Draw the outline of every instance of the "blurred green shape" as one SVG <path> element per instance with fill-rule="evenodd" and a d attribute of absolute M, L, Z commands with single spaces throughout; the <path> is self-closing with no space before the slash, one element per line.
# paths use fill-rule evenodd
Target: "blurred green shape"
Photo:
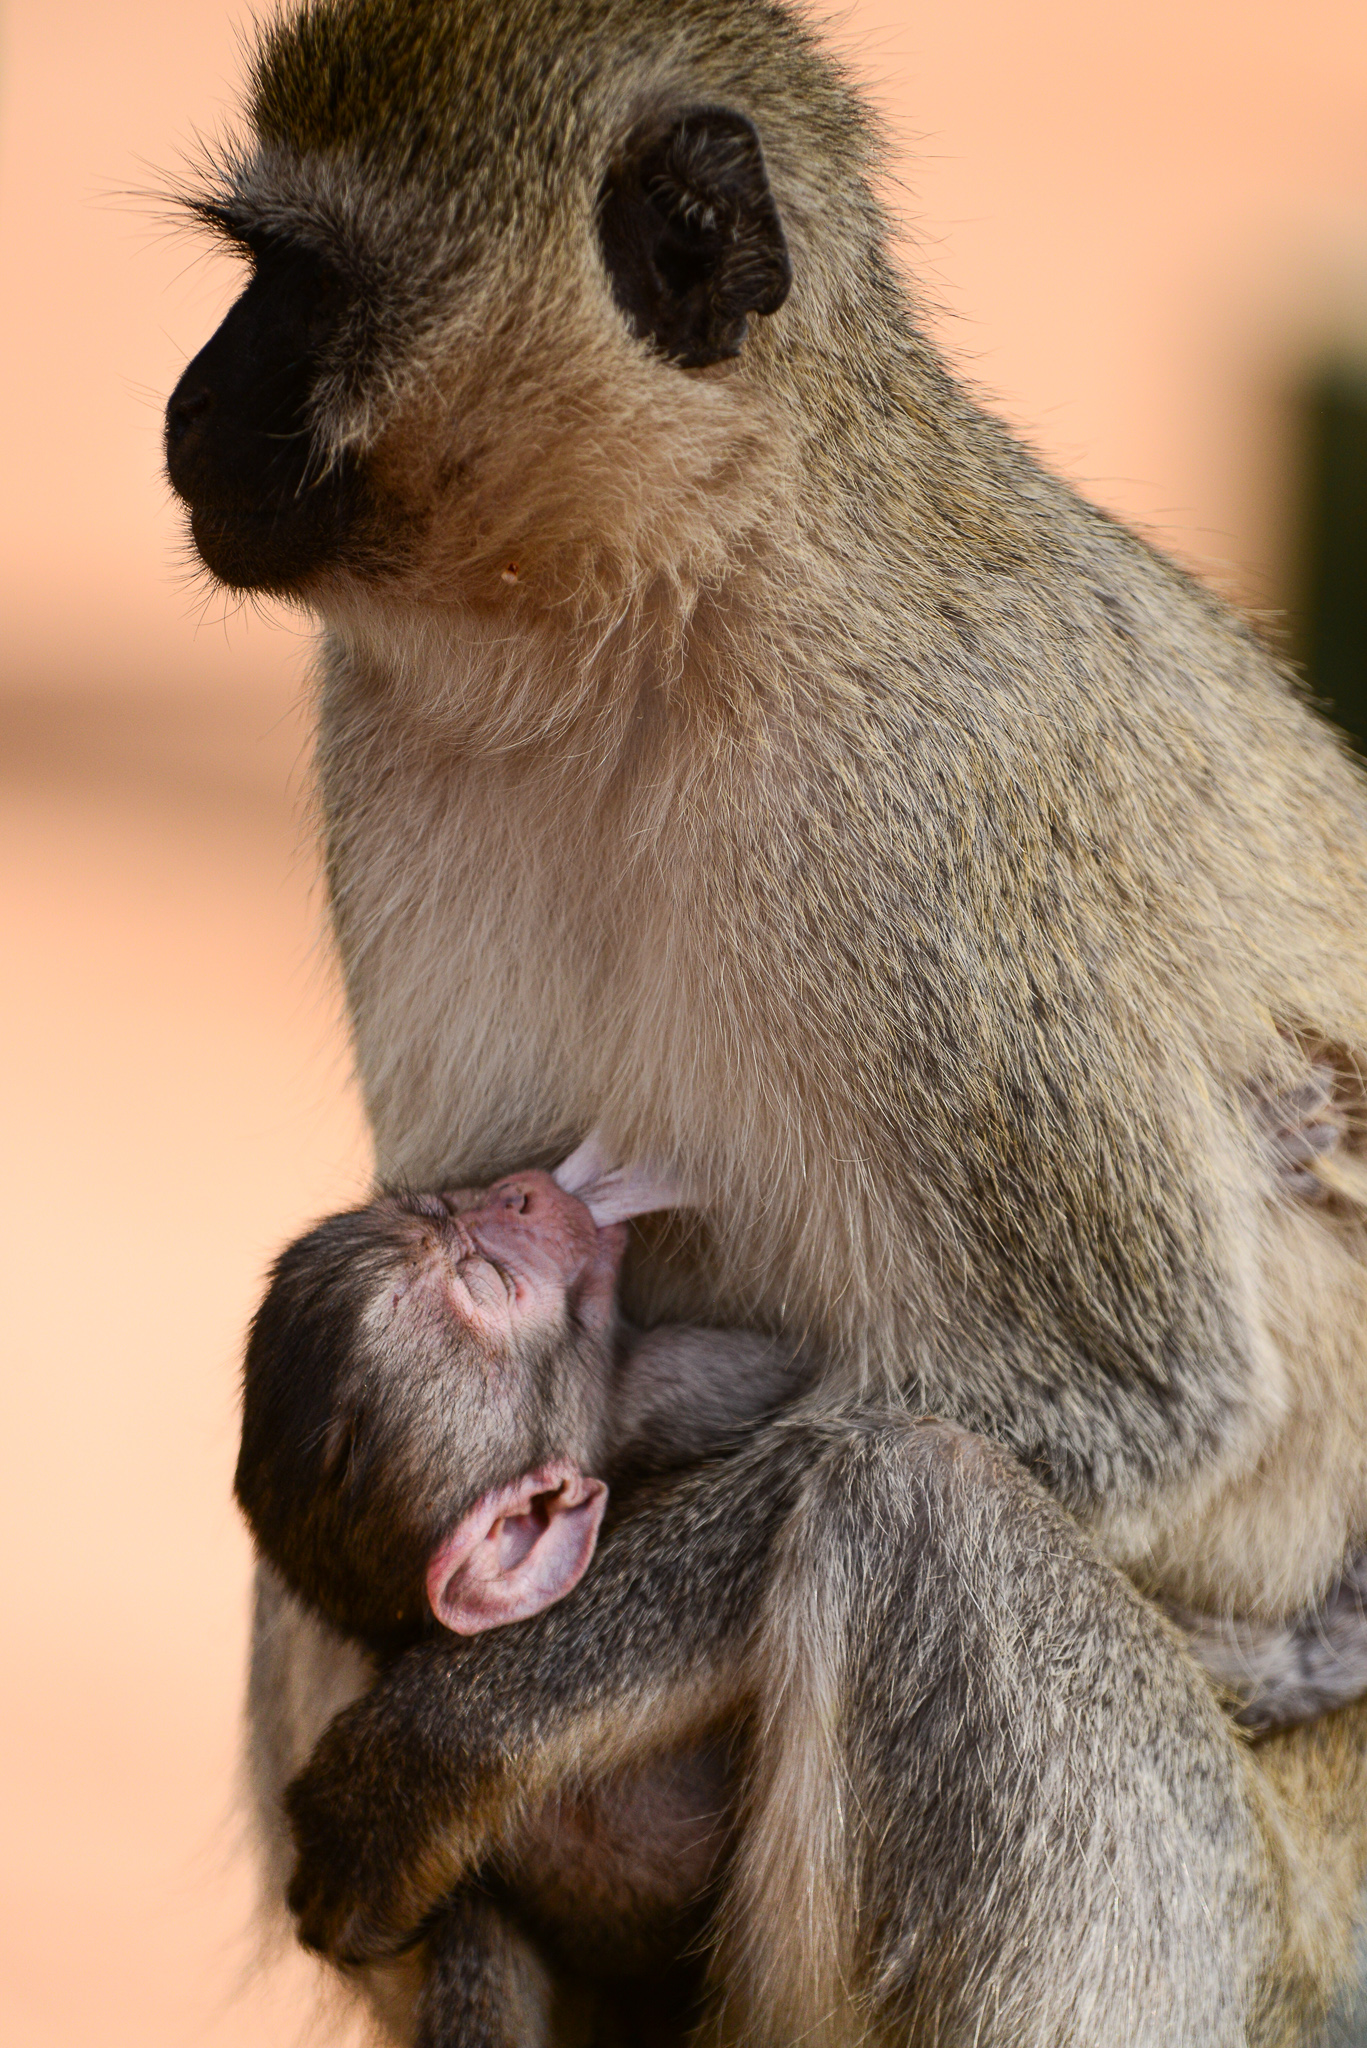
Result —
<path fill-rule="evenodd" d="M 1317 377 L 1308 392 L 1305 520 L 1299 650 L 1312 692 L 1325 703 L 1331 716 L 1367 753 L 1367 361 L 1330 363 Z"/>

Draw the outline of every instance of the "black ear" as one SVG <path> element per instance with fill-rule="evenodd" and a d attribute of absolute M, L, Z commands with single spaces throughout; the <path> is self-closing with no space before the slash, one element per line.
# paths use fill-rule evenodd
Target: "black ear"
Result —
<path fill-rule="evenodd" d="M 599 200 L 599 234 L 615 298 L 635 331 L 684 368 L 708 365 L 740 354 L 750 313 L 771 314 L 782 304 L 791 286 L 792 270 L 780 219 L 769 186 L 757 130 L 747 117 L 723 107 L 699 107 L 635 133 L 605 178 Z"/>

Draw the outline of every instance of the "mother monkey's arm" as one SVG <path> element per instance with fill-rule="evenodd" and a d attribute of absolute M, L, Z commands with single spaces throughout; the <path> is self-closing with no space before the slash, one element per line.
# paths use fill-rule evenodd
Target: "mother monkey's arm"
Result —
<path fill-rule="evenodd" d="M 448 1891 L 494 1854 L 519 1814 L 565 1778 L 613 1769 L 743 1719 L 753 1740 L 726 1938 L 727 2015 L 744 2014 L 743 2038 L 776 2043 L 847 2004 L 853 2039 L 879 2014 L 900 2027 L 917 2010 L 965 2038 L 1005 1998 L 1050 2018 L 1039 2038 L 1160 2040 L 1177 2000 L 1195 2040 L 1242 2042 L 1257 2003 L 1295 1972 L 1275 1903 L 1287 1876 L 1243 1747 L 1174 1632 L 1096 1552 L 1073 1519 L 1002 1449 L 948 1423 L 867 1409 L 769 1424 L 729 1460 L 672 1483 L 616 1527 L 575 1595 L 527 1624 L 464 1642 L 433 1638 L 404 1653 L 331 1727 L 286 1797 L 299 1858 L 290 1896 L 305 1940 L 343 1962 L 367 1962 L 407 1946 Z"/>

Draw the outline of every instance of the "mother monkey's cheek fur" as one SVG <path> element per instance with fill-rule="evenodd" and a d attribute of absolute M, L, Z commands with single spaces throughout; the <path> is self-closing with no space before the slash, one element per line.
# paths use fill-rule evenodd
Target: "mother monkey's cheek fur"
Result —
<path fill-rule="evenodd" d="M 740 1513 L 678 1511 L 668 1552 L 633 1553 L 627 1516 L 563 1606 L 456 1648 L 419 1810 L 437 1821 L 456 1781 L 479 1789 L 419 1858 L 398 1830 L 384 1899 L 348 1897 L 334 1867 L 312 1872 L 342 1921 L 401 1927 L 503 1814 L 596 1743 L 619 1757 L 764 1682 L 751 1826 L 731 1880 L 718 2008 L 760 2048 L 806 2035 L 1248 2043 L 1303 2033 L 1344 1959 L 1367 1830 L 1356 1708 L 1295 1748 L 1241 1746 L 1182 1647 L 1131 1586 L 1191 1613 L 1281 1623 L 1319 1602 L 1367 1531 L 1367 1265 L 1362 1188 L 1367 810 L 1360 776 L 1246 623 L 1036 464 L 951 378 L 891 263 L 867 113 L 799 19 L 754 0 L 317 0 L 264 31 L 250 98 L 250 133 L 204 205 L 253 260 L 252 280 L 168 420 L 169 464 L 211 568 L 240 586 L 294 594 L 326 619 L 318 764 L 333 916 L 380 1175 L 416 1187 L 488 1181 L 606 1128 L 623 1157 L 665 1161 L 700 1194 L 700 1219 L 643 1235 L 626 1274 L 631 1314 L 778 1333 L 825 1360 L 825 1394 L 873 1393 L 890 1405 L 882 1434 L 859 1423 L 790 1506 L 796 1522 L 739 1554 Z M 263 1629 L 258 1700 L 327 1699 L 336 1667 L 297 1615 Z M 989 1474 L 907 1452 L 896 1414 L 925 1412 L 998 1447 Z M 324 1718 L 260 1707 L 265 1811 Z M 872 1608 L 893 1559 L 921 1603 L 911 1646 Z M 864 1651 L 923 1659 L 900 1691 Z M 555 1713 L 531 1647 L 557 1642 Z M 504 1718 L 492 1734 L 479 1715 L 481 1672 Z M 1015 1616 L 1016 1633 L 973 1635 L 982 1614 Z M 648 1669 L 625 1656 L 650 1608 Z"/>

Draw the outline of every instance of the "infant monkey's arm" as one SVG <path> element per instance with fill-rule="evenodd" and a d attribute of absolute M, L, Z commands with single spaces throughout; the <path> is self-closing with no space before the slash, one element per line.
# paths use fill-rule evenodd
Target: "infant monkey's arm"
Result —
<path fill-rule="evenodd" d="M 645 1333 L 627 1333 L 623 1360 L 613 1390 L 608 1477 L 664 1472 L 697 1462 L 729 1447 L 747 1425 L 777 1411 L 807 1387 L 813 1375 L 812 1359 L 794 1346 L 753 1333 L 682 1326 L 664 1326 Z"/>

